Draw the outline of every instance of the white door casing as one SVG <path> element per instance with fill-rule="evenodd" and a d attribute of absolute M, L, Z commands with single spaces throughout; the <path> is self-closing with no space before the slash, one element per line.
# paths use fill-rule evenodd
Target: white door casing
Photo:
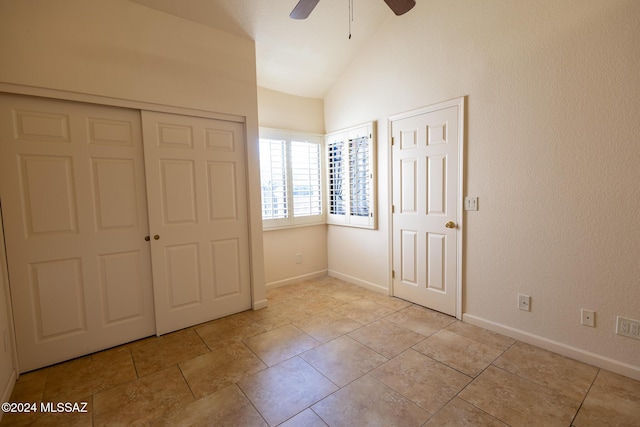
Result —
<path fill-rule="evenodd" d="M 244 127 L 242 123 L 143 111 L 142 113 L 153 276 L 157 333 L 162 334 L 251 308 L 247 191 Z"/>
<path fill-rule="evenodd" d="M 464 107 L 464 99 L 460 98 L 391 117 L 389 126 L 393 144 L 391 149 L 392 181 L 392 282 L 393 295 L 453 316 L 461 318 L 462 188 L 462 171 Z"/>
<path fill-rule="evenodd" d="M 149 244 L 143 240 L 148 228 L 140 116 L 139 111 L 47 99 L 1 94 L 0 99 L 0 195 L 2 199 L 12 300 L 20 371 L 24 372 L 153 334 L 155 330 L 150 265 Z"/>

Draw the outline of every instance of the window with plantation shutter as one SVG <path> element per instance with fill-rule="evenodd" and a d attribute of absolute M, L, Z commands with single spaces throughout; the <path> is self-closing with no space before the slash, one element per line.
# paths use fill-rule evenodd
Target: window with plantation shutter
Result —
<path fill-rule="evenodd" d="M 332 224 L 376 229 L 377 221 L 375 205 L 375 155 L 375 147 L 374 122 L 366 124 L 329 134 L 325 136 L 327 167 L 327 194 L 328 202 L 327 223 Z"/>
<path fill-rule="evenodd" d="M 325 219 L 323 207 L 322 138 L 317 135 L 310 135 L 265 128 L 260 128 L 260 166 L 263 228 L 267 229 L 311 224 L 324 223 Z"/>
<path fill-rule="evenodd" d="M 343 151 L 344 143 L 341 141 L 327 144 L 328 184 L 327 192 L 328 194 L 328 213 L 334 215 L 345 215 L 345 203 L 346 199 L 343 195 L 343 185 L 345 174 L 345 166 L 343 160 Z"/>
<path fill-rule="evenodd" d="M 260 157 L 260 170 L 262 193 L 262 216 L 263 220 L 288 218 L 287 180 L 286 161 L 286 141 L 284 140 L 261 138 L 259 143 Z"/>
<path fill-rule="evenodd" d="M 291 141 L 291 163 L 292 179 L 293 201 L 293 211 L 294 217 L 311 216 L 322 215 L 322 190 L 321 167 L 321 148 L 320 144 L 306 141 Z"/>

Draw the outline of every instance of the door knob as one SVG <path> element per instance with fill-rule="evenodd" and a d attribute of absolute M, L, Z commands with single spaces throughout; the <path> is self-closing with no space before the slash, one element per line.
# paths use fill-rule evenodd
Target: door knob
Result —
<path fill-rule="evenodd" d="M 156 234 L 156 235 L 153 236 L 154 240 L 159 240 L 160 238 L 160 236 Z"/>
<path fill-rule="evenodd" d="M 150 236 L 146 235 L 148 236 L 145 236 L 144 240 L 146 241 L 150 241 Z"/>
<path fill-rule="evenodd" d="M 448 228 L 452 229 L 456 227 L 456 223 L 452 221 L 450 221 L 445 224 L 446 229 L 447 228 Z"/>

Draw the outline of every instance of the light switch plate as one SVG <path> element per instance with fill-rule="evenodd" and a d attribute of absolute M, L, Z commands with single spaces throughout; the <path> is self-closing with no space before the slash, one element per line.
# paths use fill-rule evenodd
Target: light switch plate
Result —
<path fill-rule="evenodd" d="M 465 197 L 464 200 L 464 210 L 469 211 L 477 211 L 478 209 L 478 197 Z"/>

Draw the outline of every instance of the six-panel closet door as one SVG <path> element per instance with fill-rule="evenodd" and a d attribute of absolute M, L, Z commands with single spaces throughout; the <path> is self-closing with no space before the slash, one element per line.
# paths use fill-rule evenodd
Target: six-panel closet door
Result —
<path fill-rule="evenodd" d="M 249 254 L 243 123 L 147 112 L 128 109 L 0 93 L 0 199 L 3 215 L 20 373 L 156 334 L 161 334 L 250 308 Z"/>
<path fill-rule="evenodd" d="M 149 212 L 156 321 L 158 335 L 245 310 L 251 308 L 248 219 L 244 135 L 244 125 L 240 123 L 162 113 L 143 111 L 142 115 Z"/>
<path fill-rule="evenodd" d="M 24 372 L 154 334 L 155 330 L 149 244 L 144 240 L 148 227 L 140 111 L 40 98 L 1 94 L 0 99 L 0 194 L 3 212 L 11 294 L 20 371 Z"/>

